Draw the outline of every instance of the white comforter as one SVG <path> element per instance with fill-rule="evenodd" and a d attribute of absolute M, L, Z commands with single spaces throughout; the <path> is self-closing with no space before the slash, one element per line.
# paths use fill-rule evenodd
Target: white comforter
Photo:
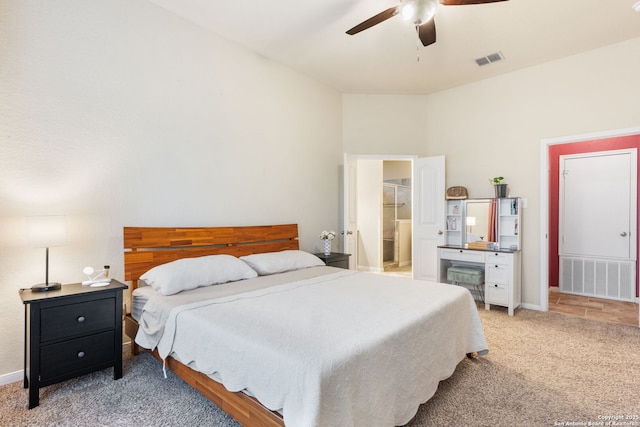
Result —
<path fill-rule="evenodd" d="M 163 328 L 148 324 L 144 313 L 137 342 L 151 349 L 156 342 L 161 357 L 172 356 L 196 370 L 216 377 L 231 391 L 247 390 L 269 409 L 282 411 L 286 426 L 389 426 L 406 424 L 415 414 L 419 406 L 434 394 L 440 381 L 450 376 L 459 362 L 470 352 L 486 353 L 488 348 L 475 304 L 468 290 L 456 286 L 320 267 L 329 274 L 208 300 L 183 304 L 160 316 L 150 310 L 149 318 L 167 318 Z"/>

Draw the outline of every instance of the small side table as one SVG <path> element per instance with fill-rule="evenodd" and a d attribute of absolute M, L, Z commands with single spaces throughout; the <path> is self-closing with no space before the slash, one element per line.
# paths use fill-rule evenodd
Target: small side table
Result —
<path fill-rule="evenodd" d="M 98 287 L 84 286 L 80 283 L 64 285 L 60 289 L 46 292 L 32 292 L 28 289 L 22 290 L 20 295 L 25 307 L 25 320 L 24 388 L 29 388 L 29 410 L 39 405 L 39 388 L 60 382 L 85 374 L 110 367 L 114 368 L 114 380 L 122 378 L 122 330 L 123 290 L 128 289 L 126 285 L 112 279 L 107 286 Z"/>
<path fill-rule="evenodd" d="M 339 253 L 335 252 L 331 252 L 328 256 L 323 253 L 316 253 L 314 254 L 324 261 L 327 266 L 338 267 L 338 268 L 349 269 L 349 258 L 352 254 Z"/>

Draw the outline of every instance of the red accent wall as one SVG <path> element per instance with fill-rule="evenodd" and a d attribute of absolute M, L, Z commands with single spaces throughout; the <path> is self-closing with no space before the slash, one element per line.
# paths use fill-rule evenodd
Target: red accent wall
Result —
<path fill-rule="evenodd" d="M 553 145 L 549 146 L 548 152 L 549 160 L 549 240 L 549 273 L 548 282 L 549 286 L 558 286 L 559 280 L 559 259 L 558 250 L 559 228 L 559 158 L 561 155 L 585 153 L 616 150 L 632 148 L 638 148 L 638 153 L 640 156 L 640 135 L 624 136 L 604 139 L 600 139 L 570 143 Z M 636 262 L 636 297 L 639 293 L 638 280 L 638 259 Z M 637 200 L 639 205 L 638 210 L 640 214 L 640 195 Z M 638 253 L 638 247 L 635 252 Z M 638 188 L 640 191 L 640 184 Z"/>

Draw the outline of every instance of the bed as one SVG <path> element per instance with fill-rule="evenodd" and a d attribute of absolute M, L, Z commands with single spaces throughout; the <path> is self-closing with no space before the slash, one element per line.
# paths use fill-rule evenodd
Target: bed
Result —
<path fill-rule="evenodd" d="M 352 271 L 325 266 L 317 257 L 299 250 L 297 224 L 267 226 L 180 228 L 124 227 L 124 248 L 125 280 L 131 281 L 133 310 L 125 316 L 125 331 L 135 342 L 131 349 L 136 355 L 141 343 L 169 368 L 244 426 L 324 426 L 345 425 L 391 426 L 406 424 L 435 392 L 439 381 L 448 378 L 466 354 L 487 354 L 488 348 L 473 298 L 466 289 L 449 285 Z M 181 281 L 165 286 L 167 274 L 182 278 L 209 269 L 220 284 L 181 289 Z M 175 265 L 184 264 L 181 275 L 175 276 Z M 141 277 L 154 286 L 138 286 Z M 232 273 L 236 279 L 226 280 Z"/>

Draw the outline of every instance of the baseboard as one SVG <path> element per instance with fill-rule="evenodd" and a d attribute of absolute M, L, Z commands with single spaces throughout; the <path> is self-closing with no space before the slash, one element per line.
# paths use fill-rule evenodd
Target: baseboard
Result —
<path fill-rule="evenodd" d="M 0 375 L 0 386 L 11 384 L 19 381 L 23 381 L 24 379 L 24 372 L 25 371 L 22 370 L 11 373 L 7 373 L 7 374 Z"/>
<path fill-rule="evenodd" d="M 529 304 L 525 303 L 521 303 L 521 308 L 533 310 L 538 311 L 542 311 L 542 309 L 540 305 Z"/>

